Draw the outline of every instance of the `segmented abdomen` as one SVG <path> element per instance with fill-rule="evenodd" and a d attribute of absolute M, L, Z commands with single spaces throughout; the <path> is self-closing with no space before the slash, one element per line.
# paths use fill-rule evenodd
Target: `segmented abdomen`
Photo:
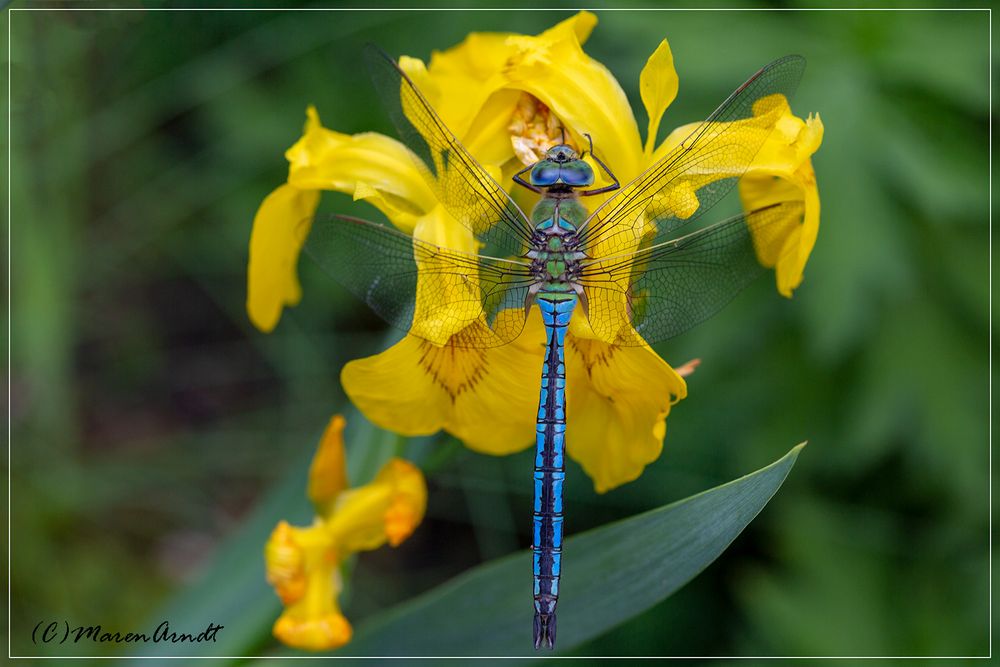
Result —
<path fill-rule="evenodd" d="M 542 292 L 537 300 L 547 332 L 546 354 L 543 366 L 536 435 L 536 452 L 534 476 L 533 539 L 533 562 L 536 645 L 554 640 L 555 619 L 554 615 L 559 592 L 563 527 L 562 487 L 564 478 L 565 400 L 565 371 L 564 348 L 565 332 L 577 300 L 564 294 L 547 294 Z M 539 626 L 550 629 L 551 637 L 539 637 Z"/>

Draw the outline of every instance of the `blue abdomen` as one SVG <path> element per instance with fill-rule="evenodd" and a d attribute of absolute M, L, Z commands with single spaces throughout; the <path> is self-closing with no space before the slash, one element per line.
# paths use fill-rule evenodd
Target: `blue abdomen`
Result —
<path fill-rule="evenodd" d="M 533 529 L 534 625 L 535 648 L 543 646 L 551 648 L 554 644 L 556 624 L 555 609 L 558 600 L 563 536 L 563 492 L 566 418 L 564 345 L 566 331 L 577 299 L 564 293 L 543 293 L 537 299 L 546 329 L 546 354 L 543 366 L 536 432 L 536 451 L 534 477 Z"/>

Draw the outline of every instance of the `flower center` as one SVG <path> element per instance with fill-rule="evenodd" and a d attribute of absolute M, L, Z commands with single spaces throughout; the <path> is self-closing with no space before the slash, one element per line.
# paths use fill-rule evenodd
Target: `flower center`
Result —
<path fill-rule="evenodd" d="M 546 105 L 532 95 L 523 92 L 513 112 L 508 128 L 511 136 L 511 141 L 515 154 L 524 165 L 533 165 L 542 159 L 548 149 L 563 142 L 565 129 L 558 119 Z M 565 142 L 575 148 L 570 137 L 566 133 Z"/>

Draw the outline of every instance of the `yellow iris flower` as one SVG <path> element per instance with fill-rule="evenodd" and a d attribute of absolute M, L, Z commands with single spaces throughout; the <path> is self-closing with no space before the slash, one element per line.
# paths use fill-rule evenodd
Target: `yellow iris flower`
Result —
<path fill-rule="evenodd" d="M 385 464 L 371 483 L 348 490 L 342 432 L 346 421 L 337 414 L 331 420 L 324 434 L 310 468 L 308 494 L 318 514 L 311 526 L 295 527 L 282 520 L 274 530 L 265 548 L 267 578 L 286 607 L 273 626 L 273 634 L 286 645 L 307 650 L 325 650 L 342 646 L 350 640 L 353 629 L 338 607 L 337 597 L 341 589 L 339 566 L 351 553 L 378 548 L 387 542 L 395 547 L 408 537 L 423 518 L 427 496 L 424 479 L 419 469 L 403 459 L 393 458 Z"/>
<path fill-rule="evenodd" d="M 503 184 L 565 133 L 569 141 L 581 146 L 582 131 L 592 134 L 603 157 L 624 185 L 678 144 L 692 126 L 677 128 L 657 147 L 654 142 L 660 119 L 678 91 L 678 81 L 669 47 L 665 39 L 650 57 L 640 76 L 640 95 L 650 120 L 645 144 L 623 90 L 609 71 L 581 48 L 596 24 L 594 14 L 583 11 L 538 35 L 472 33 L 457 47 L 434 54 L 429 64 L 405 56 L 399 62 L 464 146 Z M 425 435 L 444 428 L 478 452 L 500 455 L 522 450 L 533 442 L 539 376 L 544 349 L 544 332 L 534 308 L 520 339 L 503 347 L 479 350 L 453 345 L 463 336 L 463 329 L 408 336 L 384 353 L 348 363 L 341 376 L 346 393 L 369 419 L 380 426 L 405 435 Z M 297 304 L 301 294 L 294 267 L 308 229 L 297 223 L 314 212 L 321 189 L 346 192 L 379 208 L 396 227 L 425 241 L 460 250 L 472 250 L 472 235 L 445 212 L 399 142 L 375 133 L 344 135 L 323 127 L 314 108 L 308 110 L 304 136 L 285 154 L 290 163 L 288 182 L 267 197 L 257 213 L 251 238 L 247 306 L 252 321 L 265 332 L 274 329 L 284 306 Z M 597 338 L 583 317 L 573 317 L 567 341 L 567 453 L 584 467 L 599 493 L 635 479 L 661 453 L 668 412 L 688 392 L 684 379 L 649 347 L 621 347 Z M 776 126 L 740 185 L 740 196 L 746 210 L 782 201 L 802 202 L 805 216 L 788 220 L 779 233 L 755 241 L 762 264 L 775 267 L 778 290 L 787 297 L 799 283 L 819 225 L 819 199 L 810 159 L 822 140 L 823 127 L 819 118 L 798 119 L 786 106 L 770 114 Z M 736 167 L 718 164 L 697 176 L 702 183 L 731 176 Z M 527 210 L 533 195 L 519 188 L 510 194 Z M 605 197 L 587 200 L 592 211 Z"/>

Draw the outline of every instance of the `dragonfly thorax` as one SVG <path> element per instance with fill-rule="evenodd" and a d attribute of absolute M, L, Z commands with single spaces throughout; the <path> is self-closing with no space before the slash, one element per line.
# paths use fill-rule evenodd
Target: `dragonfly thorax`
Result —
<path fill-rule="evenodd" d="M 579 245 L 576 235 L 577 228 L 586 219 L 587 211 L 578 198 L 544 196 L 535 207 L 531 215 L 535 228 L 531 249 L 526 255 L 532 262 L 532 273 L 543 291 L 569 292 L 576 291 L 573 286 L 579 277 L 580 261 L 586 257 Z"/>

